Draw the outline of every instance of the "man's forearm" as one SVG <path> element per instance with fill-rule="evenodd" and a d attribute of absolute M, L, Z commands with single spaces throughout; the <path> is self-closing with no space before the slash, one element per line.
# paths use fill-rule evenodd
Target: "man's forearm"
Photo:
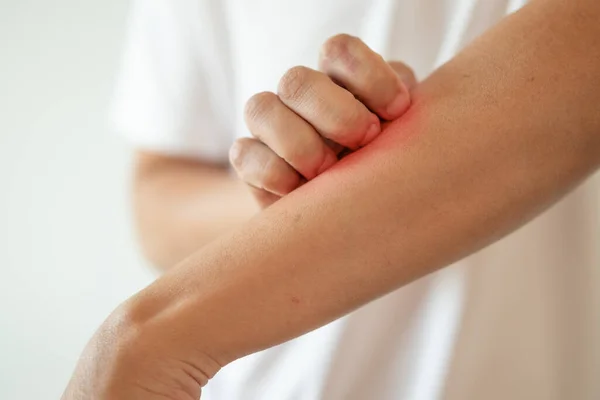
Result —
<path fill-rule="evenodd" d="M 220 235 L 240 226 L 258 211 L 258 206 L 243 183 L 229 173 L 227 169 L 209 165 L 196 161 L 145 153 L 138 153 L 134 186 L 134 203 L 136 220 L 143 250 L 150 261 L 163 269 L 169 268 Z"/>
<path fill-rule="evenodd" d="M 520 226 L 559 198 L 598 167 L 600 151 L 600 73 L 600 9 L 592 0 L 570 1 L 539 0 L 508 19 L 426 80 L 414 93 L 414 103 L 408 114 L 391 125 L 374 143 L 344 159 L 333 168 L 281 200 L 234 233 L 206 247 L 127 303 L 127 320 L 144 338 L 160 337 L 171 357 L 188 357 L 192 350 L 223 364 L 248 353 L 269 347 L 318 327 L 390 291 L 476 251 Z"/>

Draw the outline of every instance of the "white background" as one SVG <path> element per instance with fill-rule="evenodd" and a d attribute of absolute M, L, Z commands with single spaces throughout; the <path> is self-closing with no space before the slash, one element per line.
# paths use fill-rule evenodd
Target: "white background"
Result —
<path fill-rule="evenodd" d="M 124 0 L 0 0 L 0 399 L 13 400 L 58 399 L 74 366 L 79 353 L 97 326 L 119 302 L 148 283 L 155 276 L 138 255 L 129 218 L 128 188 L 130 155 L 126 144 L 115 134 L 110 132 L 107 121 L 107 110 L 119 61 L 129 3 Z"/>

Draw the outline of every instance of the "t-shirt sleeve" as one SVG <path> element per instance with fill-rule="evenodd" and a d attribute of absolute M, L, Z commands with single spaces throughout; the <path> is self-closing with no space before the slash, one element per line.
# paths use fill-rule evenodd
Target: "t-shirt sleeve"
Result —
<path fill-rule="evenodd" d="M 115 130 L 122 134 L 136 147 L 147 150 L 220 162 L 226 161 L 228 148 L 233 140 L 231 114 L 233 109 L 229 84 L 228 40 L 218 15 L 207 15 L 196 0 L 134 0 L 131 12 L 121 68 L 118 73 L 116 88 L 110 112 L 111 121 Z"/>

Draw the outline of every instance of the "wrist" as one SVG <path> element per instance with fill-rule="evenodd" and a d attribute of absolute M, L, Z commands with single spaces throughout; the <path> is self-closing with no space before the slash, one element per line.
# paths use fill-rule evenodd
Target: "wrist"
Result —
<path fill-rule="evenodd" d="M 167 301 L 163 298 L 144 291 L 134 296 L 122 304 L 108 319 L 106 323 L 106 330 L 117 329 L 120 333 L 120 338 L 129 350 L 129 358 L 136 359 L 136 353 L 140 352 L 144 353 L 153 352 L 155 357 L 159 358 L 176 359 L 183 363 L 189 363 L 194 369 L 193 373 L 198 375 L 202 384 L 213 377 L 226 362 L 224 357 L 220 357 L 214 352 L 215 347 L 208 334 L 208 329 L 198 317 L 204 314 L 199 307 L 195 307 L 192 315 L 190 311 L 192 304 L 179 298 L 171 298 Z"/>
<path fill-rule="evenodd" d="M 200 397 L 202 387 L 218 372 L 222 366 L 203 350 L 204 341 L 199 333 L 184 330 L 176 324 L 171 323 L 175 315 L 167 309 L 158 310 L 157 303 L 141 298 L 139 294 L 125 302 L 114 311 L 101 326 L 86 347 L 73 379 L 68 388 L 63 399 L 73 400 L 91 397 L 102 399 L 159 399 L 186 400 Z M 88 384 L 89 376 L 93 376 L 94 388 Z M 93 360 L 93 370 L 89 370 L 88 360 Z M 81 388 L 85 388 L 86 392 L 81 392 Z"/>

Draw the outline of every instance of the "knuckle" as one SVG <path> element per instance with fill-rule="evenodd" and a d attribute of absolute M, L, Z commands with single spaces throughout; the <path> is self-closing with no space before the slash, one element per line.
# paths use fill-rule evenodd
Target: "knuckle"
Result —
<path fill-rule="evenodd" d="M 407 66 L 405 74 L 401 75 L 402 81 L 409 87 L 415 84 L 417 81 L 416 75 L 413 69 Z"/>
<path fill-rule="evenodd" d="M 392 88 L 395 82 L 382 74 L 372 73 L 371 75 L 364 78 L 357 82 L 360 92 L 361 90 L 361 100 L 377 100 L 379 96 Z M 362 97 L 366 97 L 364 99 Z"/>
<path fill-rule="evenodd" d="M 269 92 L 262 92 L 252 96 L 246 103 L 244 110 L 244 116 L 247 122 L 251 122 L 263 120 L 267 116 L 269 111 L 273 108 L 275 104 L 278 100 L 277 96 L 273 93 Z"/>
<path fill-rule="evenodd" d="M 292 146 L 294 147 L 287 148 L 284 154 L 283 153 L 283 158 L 291 165 L 297 166 L 300 165 L 307 160 L 308 156 L 313 153 L 314 149 L 308 149 L 304 146 Z"/>
<path fill-rule="evenodd" d="M 352 118 L 348 114 L 344 115 L 337 115 L 332 117 L 329 128 L 328 127 L 329 135 L 335 141 L 347 139 L 349 128 L 351 125 Z"/>
<path fill-rule="evenodd" d="M 298 172 L 304 175 L 307 173 L 307 169 L 315 158 L 320 150 L 314 146 L 299 145 L 285 149 L 285 153 L 281 157 Z"/>
<path fill-rule="evenodd" d="M 302 97 L 310 85 L 310 79 L 311 71 L 309 68 L 302 66 L 295 66 L 287 71 L 280 80 L 278 87 L 278 93 L 282 99 L 291 100 L 296 100 Z"/>
<path fill-rule="evenodd" d="M 315 146 L 310 148 L 306 147 L 301 149 L 294 149 L 286 160 L 291 164 L 294 165 L 297 172 L 309 180 L 316 176 L 326 157 L 325 151 L 322 144 L 320 147 Z"/>
<path fill-rule="evenodd" d="M 366 125 L 367 118 L 363 117 L 360 112 L 351 112 L 336 117 L 332 122 L 331 131 L 331 137 L 334 141 L 342 144 L 346 146 L 352 146 L 359 142 L 362 130 L 360 128 Z"/>
<path fill-rule="evenodd" d="M 284 175 L 280 165 L 279 167 L 276 163 L 271 161 L 266 164 L 262 176 L 262 184 L 264 188 L 271 190 L 280 191 L 283 185 L 283 179 Z"/>
<path fill-rule="evenodd" d="M 397 80 L 396 73 L 391 70 L 381 55 L 373 53 L 369 55 L 368 59 L 365 62 L 367 66 L 366 73 L 363 77 L 361 83 L 366 93 L 375 95 L 394 88 L 397 84 Z"/>
<path fill-rule="evenodd" d="M 321 53 L 328 58 L 337 58 L 340 56 L 349 52 L 349 48 L 354 42 L 356 38 L 350 35 L 346 34 L 338 34 L 328 39 L 322 46 Z"/>
<path fill-rule="evenodd" d="M 243 161 L 248 153 L 251 146 L 251 139 L 246 138 L 242 138 L 235 141 L 231 147 L 229 153 L 229 157 L 231 165 L 239 172 L 243 167 Z"/>
<path fill-rule="evenodd" d="M 350 65 L 355 62 L 355 57 L 353 57 L 352 49 L 360 44 L 360 39 L 347 34 L 338 34 L 328 39 L 323 45 L 321 49 L 321 58 L 323 63 L 334 62 L 339 62 Z"/>
<path fill-rule="evenodd" d="M 401 81 L 409 86 L 416 82 L 416 77 L 415 73 L 413 69 L 407 65 L 401 62 L 395 61 L 388 63 L 392 68 L 397 76 L 400 77 Z"/>
<path fill-rule="evenodd" d="M 390 61 L 389 64 L 393 69 L 399 73 L 404 74 L 413 74 L 413 71 L 411 67 L 404 63 L 399 61 Z"/>
<path fill-rule="evenodd" d="M 407 77 L 412 78 L 410 79 L 416 80 L 416 75 L 414 69 L 408 66 L 405 66 L 406 70 L 406 73 Z"/>
<path fill-rule="evenodd" d="M 356 130 L 358 126 L 363 126 L 365 122 L 369 117 L 369 111 L 357 100 L 350 94 L 347 99 L 346 107 L 342 110 L 331 114 L 330 117 L 331 125 L 330 130 L 334 133 L 339 135 L 340 134 Z"/>

